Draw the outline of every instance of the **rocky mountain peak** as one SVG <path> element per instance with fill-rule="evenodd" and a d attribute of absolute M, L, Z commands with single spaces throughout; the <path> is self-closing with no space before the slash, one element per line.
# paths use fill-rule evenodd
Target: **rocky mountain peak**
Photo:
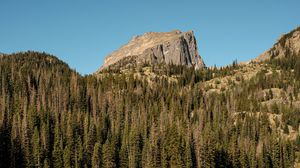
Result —
<path fill-rule="evenodd" d="M 196 68 L 201 68 L 206 67 L 204 63 L 198 52 L 197 43 L 193 31 L 182 32 L 178 30 L 176 30 L 169 32 L 148 32 L 141 35 L 135 36 L 126 44 L 114 52 L 109 55 L 105 58 L 104 65 L 99 69 L 101 70 L 117 64 L 124 66 L 128 64 L 128 62 L 141 63 L 146 62 L 152 64 L 162 63 L 171 64 L 193 66 Z"/>
<path fill-rule="evenodd" d="M 286 56 L 289 54 L 300 55 L 300 27 L 298 27 L 290 32 L 281 36 L 274 45 L 270 49 L 266 51 L 252 61 L 259 62 L 271 59 L 272 58 L 281 58 Z"/>

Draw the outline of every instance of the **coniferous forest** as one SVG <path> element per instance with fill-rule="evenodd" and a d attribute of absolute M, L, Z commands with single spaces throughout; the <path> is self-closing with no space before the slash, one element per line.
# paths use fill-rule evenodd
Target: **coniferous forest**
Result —
<path fill-rule="evenodd" d="M 245 67 L 236 63 L 226 67 L 197 70 L 183 66 L 167 65 L 151 65 L 146 64 L 124 70 L 111 69 L 95 74 L 83 76 L 71 69 L 67 64 L 48 54 L 29 51 L 7 55 L 0 57 L 0 167 L 6 168 L 21 167 L 52 167 L 56 168 L 69 167 L 103 167 L 107 168 L 122 167 L 136 168 L 141 167 L 168 167 L 189 168 L 193 167 L 210 168 L 291 168 L 299 161 L 300 141 L 299 131 L 300 115 L 300 61 L 299 56 L 292 55 L 279 59 L 275 59 L 262 63 L 254 63 L 250 66 L 259 67 L 254 75 L 248 75 Z M 238 73 L 243 73 L 250 78 L 243 76 Z M 224 85 L 224 79 L 229 82 Z M 215 86 L 223 86 L 219 89 Z"/>

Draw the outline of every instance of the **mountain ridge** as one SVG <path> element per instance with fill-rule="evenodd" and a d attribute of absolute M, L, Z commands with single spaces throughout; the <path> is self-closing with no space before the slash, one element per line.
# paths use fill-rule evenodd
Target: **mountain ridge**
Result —
<path fill-rule="evenodd" d="M 287 33 L 280 36 L 280 37 L 277 41 L 271 48 L 264 52 L 260 55 L 251 61 L 256 62 L 260 62 L 268 60 L 275 58 L 282 58 L 286 56 L 291 54 L 294 55 L 299 55 L 300 53 L 300 26 L 298 26 L 298 27 Z"/>

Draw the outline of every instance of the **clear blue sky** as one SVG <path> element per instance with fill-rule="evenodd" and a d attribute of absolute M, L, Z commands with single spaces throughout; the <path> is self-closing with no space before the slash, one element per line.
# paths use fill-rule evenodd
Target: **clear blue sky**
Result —
<path fill-rule="evenodd" d="M 300 0 L 208 0 L 204 1 L 198 0 L 151 0 L 147 1 L 137 0 L 34 0 L 1 0 L 0 5 L 0 52 L 7 53 L 30 50 L 43 51 L 57 56 L 82 74 L 87 74 L 96 71 L 102 64 L 105 56 L 127 42 L 133 36 L 149 31 L 167 31 L 178 29 L 183 31 L 194 30 L 198 43 L 200 54 L 208 66 L 230 64 L 235 58 L 239 61 L 246 61 L 257 56 L 273 44 L 281 34 L 288 32 L 300 25 Z"/>

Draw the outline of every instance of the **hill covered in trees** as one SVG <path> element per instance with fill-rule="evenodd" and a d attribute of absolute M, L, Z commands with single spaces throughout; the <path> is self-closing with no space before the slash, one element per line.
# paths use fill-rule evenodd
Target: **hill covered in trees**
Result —
<path fill-rule="evenodd" d="M 299 133 L 300 111 L 300 97 L 299 93 L 300 83 L 300 62 L 299 55 L 291 55 L 278 59 L 244 65 L 239 65 L 235 62 L 228 67 L 197 70 L 184 66 L 159 64 L 155 65 L 143 64 L 120 70 L 116 69 L 108 69 L 93 75 L 82 76 L 68 67 L 68 65 L 54 57 L 45 53 L 29 52 L 0 56 L 0 167 L 140 167 L 243 167 L 247 168 L 280 167 L 286 168 L 294 166 L 299 161 L 300 139 Z"/>

